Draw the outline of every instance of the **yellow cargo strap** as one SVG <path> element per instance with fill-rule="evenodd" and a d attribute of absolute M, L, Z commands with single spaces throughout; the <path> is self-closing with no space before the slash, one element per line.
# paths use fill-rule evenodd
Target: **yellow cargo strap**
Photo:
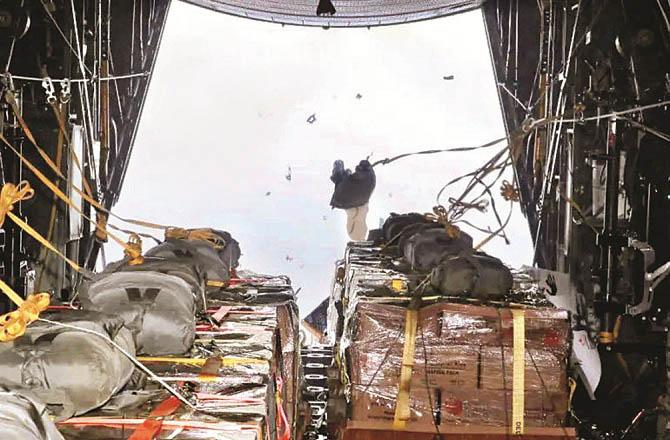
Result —
<path fill-rule="evenodd" d="M 391 280 L 391 289 L 394 291 L 398 293 L 406 292 L 407 290 L 407 283 L 404 279 L 395 278 Z"/>
<path fill-rule="evenodd" d="M 204 358 L 190 358 L 156 357 L 137 357 L 138 360 L 143 363 L 169 363 L 181 365 L 204 366 L 208 359 Z M 266 360 L 242 357 L 225 357 L 221 359 L 221 365 L 225 366 L 242 365 L 263 365 L 269 362 Z"/>
<path fill-rule="evenodd" d="M 423 216 L 427 219 L 438 223 L 444 226 L 448 237 L 453 238 L 458 238 L 461 232 L 459 227 L 454 224 L 453 223 L 447 210 L 444 206 L 440 205 L 433 207 L 433 213 L 427 213 Z"/>
<path fill-rule="evenodd" d="M 187 229 L 174 227 L 166 228 L 165 234 L 165 238 L 185 239 L 206 241 L 213 245 L 216 248 L 223 248 L 226 244 L 224 239 L 209 229 L 204 228 L 196 229 Z"/>
<path fill-rule="evenodd" d="M 524 423 L 525 401 L 524 403 L 525 383 L 525 311 L 517 309 L 512 309 L 513 327 L 513 372 L 512 395 L 512 435 L 523 435 L 525 430 Z"/>
<path fill-rule="evenodd" d="M 11 341 L 23 335 L 28 325 L 38 319 L 41 312 L 47 309 L 50 303 L 50 296 L 45 293 L 31 294 L 25 301 L 8 285 L 4 281 L 0 280 L 0 289 L 14 304 L 18 306 L 18 309 L 0 316 L 0 342 L 6 342 Z"/>
<path fill-rule="evenodd" d="M 21 181 L 18 186 L 10 183 L 4 184 L 0 193 L 0 227 L 4 224 L 7 215 L 20 227 L 27 233 L 41 244 L 59 256 L 67 262 L 71 267 L 77 271 L 81 270 L 79 265 L 65 256 L 45 238 L 20 218 L 12 213 L 14 203 L 30 199 L 34 195 L 34 191 L 27 181 Z"/>
<path fill-rule="evenodd" d="M 26 166 L 26 167 L 32 171 L 34 175 L 58 197 L 69 206 L 79 213 L 84 218 L 98 227 L 101 225 L 85 214 L 80 207 L 73 203 L 70 198 L 66 195 L 35 166 L 29 161 L 0 133 L 0 139 L 9 149 L 13 151 Z M 119 245 L 130 252 L 134 253 L 135 251 L 130 249 L 132 245 L 128 244 L 120 238 L 112 233 L 108 230 L 104 231 Z M 119 229 L 111 225 L 110 224 L 110 228 Z M 44 245 L 48 247 L 53 248 L 51 245 Z"/>
<path fill-rule="evenodd" d="M 415 343 L 418 320 L 418 311 L 413 309 L 407 309 L 406 316 L 403 353 L 399 385 L 396 403 L 396 407 L 393 425 L 393 429 L 405 429 L 407 421 L 411 419 L 410 404 L 410 397 L 411 379 L 414 363 Z"/>
<path fill-rule="evenodd" d="M 164 230 L 170 227 L 146 221 L 124 218 L 117 215 L 108 210 L 92 197 L 92 192 L 88 183 L 82 170 L 81 163 L 74 153 L 73 160 L 84 177 L 84 185 L 87 191 L 83 191 L 73 184 L 69 186 L 96 209 L 127 223 L 148 228 Z M 22 116 L 12 92 L 7 90 L 4 95 L 22 129 L 39 154 L 56 175 L 62 179 L 66 180 L 65 176 L 48 155 L 37 143 L 35 138 Z M 28 161 L 14 148 L 10 147 L 19 158 L 27 165 Z M 59 122 L 59 128 L 63 130 L 65 129 Z M 3 136 L 3 143 L 9 144 Z"/>
<path fill-rule="evenodd" d="M 214 280 L 208 280 L 207 279 L 206 284 L 207 287 L 224 288 L 228 287 L 229 283 L 228 281 Z"/>
<path fill-rule="evenodd" d="M 144 258 L 142 255 L 142 241 L 139 235 L 133 233 L 130 236 L 127 245 L 124 250 L 124 254 L 128 257 L 128 265 L 138 265 L 144 263 Z"/>
<path fill-rule="evenodd" d="M 570 377 L 568 379 L 569 390 L 568 405 L 568 409 L 572 410 L 572 402 L 577 385 L 577 383 L 574 378 Z"/>

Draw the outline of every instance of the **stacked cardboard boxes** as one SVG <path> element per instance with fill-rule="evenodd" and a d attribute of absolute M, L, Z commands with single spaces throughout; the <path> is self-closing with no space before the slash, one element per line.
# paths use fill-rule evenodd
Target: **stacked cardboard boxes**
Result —
<path fill-rule="evenodd" d="M 415 340 L 410 388 L 410 417 L 405 429 L 427 430 L 452 425 L 510 426 L 512 419 L 513 363 L 513 320 L 510 308 L 468 303 L 434 301 L 420 308 Z M 381 284 L 381 279 L 394 280 L 402 277 L 381 270 L 354 263 L 349 265 L 345 334 L 341 349 L 348 373 L 351 420 L 362 422 L 394 422 L 405 340 L 405 322 L 409 300 L 404 292 L 382 298 L 369 284 Z M 525 339 L 524 422 L 527 427 L 563 427 L 568 406 L 567 372 L 570 331 L 567 312 L 547 307 L 524 307 Z"/>

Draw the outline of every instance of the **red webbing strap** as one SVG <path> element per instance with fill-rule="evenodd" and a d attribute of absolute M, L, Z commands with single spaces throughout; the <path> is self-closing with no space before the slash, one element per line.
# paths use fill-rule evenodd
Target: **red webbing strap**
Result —
<path fill-rule="evenodd" d="M 291 440 L 291 428 L 289 425 L 287 416 L 283 407 L 282 390 L 283 386 L 283 382 L 281 377 L 277 377 L 276 380 L 277 391 L 276 392 L 276 402 L 278 415 L 276 423 L 277 433 L 277 440 Z"/>
<path fill-rule="evenodd" d="M 222 306 L 212 315 L 212 319 L 218 324 L 220 324 L 223 319 L 228 313 L 232 308 L 233 307 L 227 306 Z"/>
<path fill-rule="evenodd" d="M 149 415 L 139 427 L 134 432 L 127 440 L 153 440 L 163 428 L 163 418 L 171 415 L 181 406 L 181 402 L 175 396 L 170 396 L 153 409 Z M 208 358 L 202 367 L 199 374 L 199 378 L 206 379 L 218 376 L 218 373 L 222 363 L 222 359 L 214 357 L 215 358 Z"/>
<path fill-rule="evenodd" d="M 149 415 L 144 421 L 133 433 L 127 440 L 153 440 L 162 429 L 163 425 L 163 418 L 173 414 L 181 405 L 179 399 L 174 396 L 170 396 L 153 409 Z"/>

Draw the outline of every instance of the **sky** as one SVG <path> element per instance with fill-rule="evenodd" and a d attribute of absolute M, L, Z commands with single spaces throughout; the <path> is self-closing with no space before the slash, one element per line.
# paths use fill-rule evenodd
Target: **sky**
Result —
<path fill-rule="evenodd" d="M 462 146 L 477 146 L 505 135 L 481 13 L 477 11 L 424 22 L 366 29 L 330 29 L 284 26 L 229 16 L 173 1 L 121 196 L 114 210 L 119 214 L 182 227 L 209 226 L 230 231 L 242 246 L 241 267 L 263 273 L 288 275 L 299 290 L 298 303 L 303 317 L 328 296 L 336 260 L 342 256 L 347 241 L 345 213 L 329 207 L 333 186 L 329 179 L 333 161 L 340 158 L 351 168 L 370 154 L 372 161 L 411 151 Z M 410 157 L 376 169 L 377 187 L 370 202 L 368 225 L 374 229 L 391 212 L 429 212 L 435 204 L 435 195 L 448 180 L 481 166 L 495 150 Z M 483 249 L 513 266 L 532 263 L 532 249 L 527 224 L 517 204 L 507 231 L 511 244 L 496 238 Z M 478 225 L 496 227 L 491 211 L 471 217 Z M 120 259 L 122 252 L 108 244 L 107 260 Z M 509 204 L 500 200 L 502 215 L 506 216 Z M 476 242 L 486 234 L 472 232 Z"/>

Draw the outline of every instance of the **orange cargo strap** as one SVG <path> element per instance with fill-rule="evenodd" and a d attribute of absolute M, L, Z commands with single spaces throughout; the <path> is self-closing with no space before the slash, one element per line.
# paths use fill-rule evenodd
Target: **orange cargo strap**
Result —
<path fill-rule="evenodd" d="M 149 417 L 144 420 L 142 424 L 138 427 L 128 439 L 129 440 L 153 440 L 163 428 L 163 418 L 172 415 L 181 405 L 181 401 L 174 396 L 170 396 L 159 404 L 159 405 L 150 412 Z"/>
<path fill-rule="evenodd" d="M 180 407 L 182 403 L 176 396 L 170 396 L 162 402 L 150 412 L 149 416 L 140 426 L 127 440 L 153 440 L 163 428 L 163 419 L 175 413 Z M 199 378 L 204 381 L 210 380 L 218 376 L 221 365 L 221 358 L 217 357 L 213 357 L 205 360 L 199 373 Z"/>
<path fill-rule="evenodd" d="M 525 404 L 524 400 L 525 386 L 525 314 L 524 310 L 516 309 L 512 309 L 513 329 L 513 367 L 512 400 L 512 425 L 511 429 L 513 435 L 523 435 L 525 431 L 524 420 Z"/>
<path fill-rule="evenodd" d="M 393 425 L 393 429 L 405 429 L 407 421 L 411 419 L 410 404 L 410 396 L 411 378 L 414 365 L 415 342 L 418 320 L 418 311 L 413 309 L 408 309 L 406 313 L 403 354 L 400 376 L 399 388 L 396 401 L 396 406 Z"/>

